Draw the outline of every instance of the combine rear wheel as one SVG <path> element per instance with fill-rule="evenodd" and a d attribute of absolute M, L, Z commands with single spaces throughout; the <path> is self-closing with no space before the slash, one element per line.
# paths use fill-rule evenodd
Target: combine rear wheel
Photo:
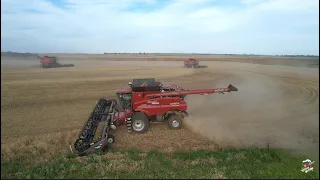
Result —
<path fill-rule="evenodd" d="M 132 130 L 135 132 L 142 133 L 146 132 L 149 128 L 149 121 L 147 117 L 144 113 L 138 112 L 136 113 L 132 116 L 131 122 Z"/>
<path fill-rule="evenodd" d="M 182 118 L 180 116 L 176 115 L 173 115 L 168 118 L 168 122 L 169 128 L 174 129 L 180 129 L 182 126 Z"/>

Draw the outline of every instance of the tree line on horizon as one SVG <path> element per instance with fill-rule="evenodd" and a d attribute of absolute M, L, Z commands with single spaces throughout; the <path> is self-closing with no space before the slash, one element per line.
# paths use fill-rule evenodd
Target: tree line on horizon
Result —
<path fill-rule="evenodd" d="M 17 52 L 5 51 L 4 53 L 2 50 L 1 55 L 17 56 L 38 56 L 38 54 L 36 53 L 31 53 L 27 52 L 23 53 Z"/>
<path fill-rule="evenodd" d="M 269 55 L 253 54 L 236 54 L 230 53 L 224 54 L 202 53 L 103 53 L 106 54 L 135 54 L 150 55 L 179 55 L 183 54 L 188 55 L 220 55 L 243 56 L 272 56 L 289 57 L 320 57 L 317 55 Z"/>
<path fill-rule="evenodd" d="M 112 55 L 117 54 L 124 54 L 128 55 L 133 54 L 138 55 L 179 55 L 183 54 L 188 55 L 219 55 L 238 56 L 270 56 L 289 57 L 320 57 L 317 55 L 269 55 L 251 54 L 231 54 L 233 53 L 225 54 L 219 54 L 201 53 L 144 53 L 146 52 L 140 53 L 142 52 L 136 53 L 107 53 L 105 52 L 104 54 Z M 2 50 L 1 55 L 20 56 L 38 56 L 38 53 L 32 53 L 26 52 L 22 53 L 22 52 L 3 51 Z M 85 53 L 75 53 L 78 54 L 87 54 Z"/>

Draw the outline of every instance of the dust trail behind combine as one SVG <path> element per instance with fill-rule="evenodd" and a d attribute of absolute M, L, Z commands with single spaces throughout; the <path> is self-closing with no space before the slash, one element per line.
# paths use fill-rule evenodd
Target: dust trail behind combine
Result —
<path fill-rule="evenodd" d="M 1 65 L 3 68 L 6 67 L 30 67 L 35 66 L 39 67 L 39 59 L 38 61 L 36 57 L 11 57 L 1 56 Z"/>
<path fill-rule="evenodd" d="M 188 110 L 190 117 L 185 120 L 185 124 L 191 129 L 215 141 L 221 147 L 246 147 L 250 146 L 267 147 L 266 146 L 288 149 L 288 150 L 311 151 L 315 152 L 319 150 L 319 126 L 318 95 L 316 89 L 320 80 L 313 81 L 283 78 L 285 69 L 273 72 L 269 69 L 258 68 L 253 71 L 239 70 L 246 65 L 240 65 L 232 70 L 228 67 L 229 70 L 222 70 L 222 72 L 234 75 L 219 82 L 213 82 L 211 86 L 218 87 L 223 87 L 230 83 L 237 87 L 240 91 L 226 95 L 200 96 L 188 96 L 186 99 L 189 105 Z M 263 67 L 259 65 L 247 65 L 248 67 L 255 66 L 254 68 Z M 300 76 L 291 78 L 302 78 Z M 289 72 L 284 75 L 288 76 Z"/>

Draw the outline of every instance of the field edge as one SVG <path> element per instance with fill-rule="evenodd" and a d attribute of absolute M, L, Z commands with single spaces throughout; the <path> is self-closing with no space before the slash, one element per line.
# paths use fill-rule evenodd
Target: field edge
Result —
<path fill-rule="evenodd" d="M 164 152 L 154 151 L 144 152 L 136 150 L 113 150 L 107 153 L 98 152 L 85 156 L 80 157 L 70 153 L 62 154 L 57 155 L 49 160 L 41 161 L 36 161 L 35 158 L 27 154 L 15 156 L 8 158 L 1 156 L 1 178 L 100 178 L 190 178 L 216 178 L 220 179 L 229 178 L 312 178 L 319 179 L 318 162 L 314 166 L 314 170 L 308 173 L 304 173 L 300 171 L 302 167 L 302 161 L 308 158 L 303 155 L 295 154 L 279 149 L 255 148 L 240 149 L 230 148 L 228 149 L 221 149 L 216 151 L 204 150 L 185 152 Z"/>

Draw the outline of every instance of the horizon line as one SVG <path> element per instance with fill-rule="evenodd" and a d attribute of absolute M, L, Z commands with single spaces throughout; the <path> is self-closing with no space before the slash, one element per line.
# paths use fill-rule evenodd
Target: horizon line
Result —
<path fill-rule="evenodd" d="M 230 55 L 249 56 L 304 56 L 319 57 L 319 55 L 311 54 L 277 54 L 273 55 L 269 54 L 262 54 L 244 53 L 240 53 L 242 54 L 236 53 L 168 53 L 162 53 L 152 52 L 154 53 L 142 52 L 135 53 L 129 52 L 128 53 L 122 52 L 114 52 L 106 53 L 108 52 L 100 53 L 71 53 L 63 52 L 65 53 L 52 52 L 34 53 L 28 52 L 24 52 L 6 51 L 1 51 L 1 53 L 7 53 L 26 54 L 86 54 L 90 55 L 90 54 L 95 55 L 99 55 L 118 54 L 138 54 L 142 55 L 149 54 L 164 54 L 171 55 L 175 54 L 184 55 Z"/>

